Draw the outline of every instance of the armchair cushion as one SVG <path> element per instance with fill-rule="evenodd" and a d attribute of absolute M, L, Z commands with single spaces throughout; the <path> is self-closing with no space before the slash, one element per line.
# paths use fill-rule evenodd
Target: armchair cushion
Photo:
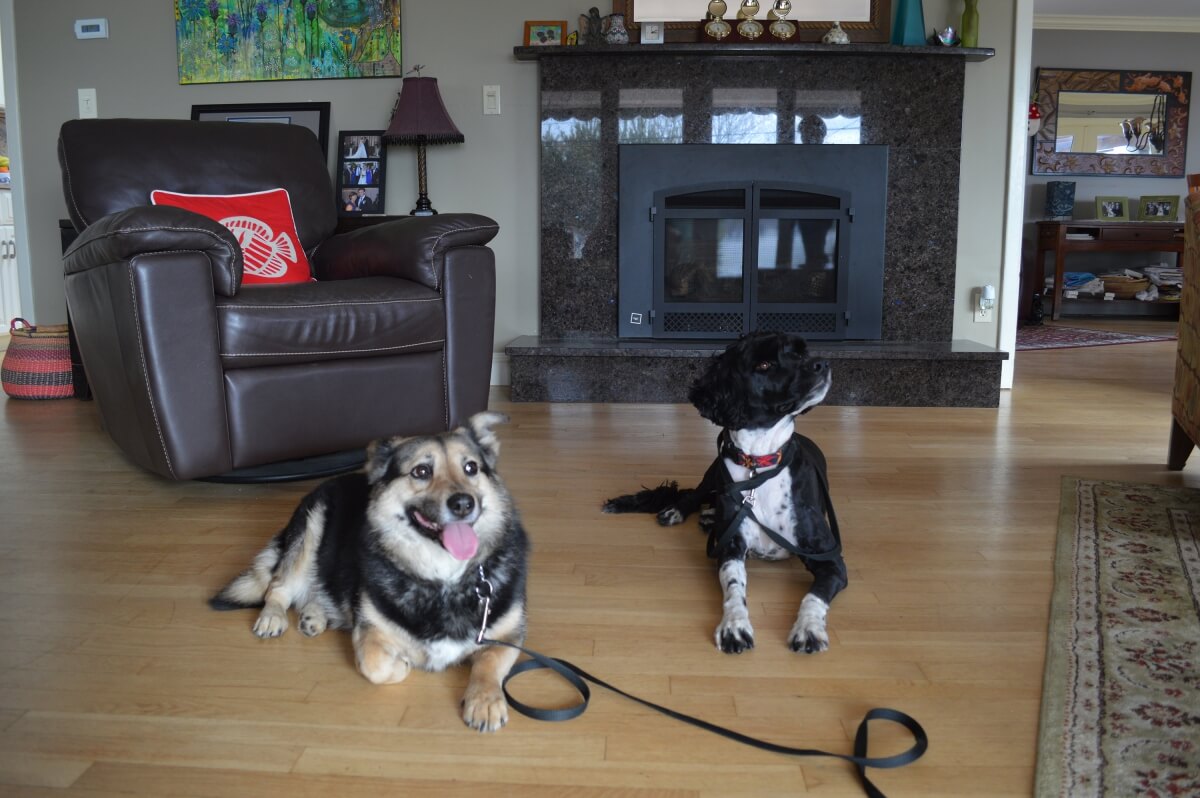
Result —
<path fill-rule="evenodd" d="M 234 297 L 221 298 L 216 305 L 221 364 L 226 370 L 405 354 L 442 349 L 445 343 L 446 325 L 444 300 L 438 293 L 413 282 L 385 277 L 373 277 L 354 280 L 303 283 L 275 286 L 247 286 Z"/>
<path fill-rule="evenodd" d="M 187 209 L 219 222 L 233 233 L 242 251 L 244 266 L 243 285 L 307 282 L 312 279 L 308 260 L 300 244 L 288 192 L 281 187 L 264 191 L 229 195 L 207 194 L 185 194 L 157 189 L 150 194 L 152 204 L 173 206 Z"/>

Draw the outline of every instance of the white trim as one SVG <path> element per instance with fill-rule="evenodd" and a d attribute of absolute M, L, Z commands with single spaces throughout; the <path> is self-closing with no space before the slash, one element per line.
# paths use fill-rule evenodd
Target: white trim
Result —
<path fill-rule="evenodd" d="M 493 353 L 490 383 L 491 386 L 507 386 L 511 384 L 510 375 L 509 358 L 507 354 L 502 351 Z"/>
<path fill-rule="evenodd" d="M 1055 30 L 1091 30 L 1104 31 L 1193 33 L 1200 32 L 1200 17 L 1156 17 L 1036 14 L 1033 18 L 1034 29 Z"/>
<path fill-rule="evenodd" d="M 0 0 L 0 34 L 3 63 L 3 72 L 8 148 L 11 163 L 12 191 L 15 238 L 17 245 L 16 257 L 21 311 L 32 319 L 38 314 L 34 304 L 32 268 L 29 253 L 30 239 L 24 188 L 24 162 L 18 100 L 17 42 L 14 17 L 14 0 Z"/>
<path fill-rule="evenodd" d="M 1010 121 L 1000 297 L 998 348 L 1009 353 L 1009 358 L 1002 364 L 1001 389 L 1013 388 L 1016 353 L 1016 331 L 1019 324 L 1020 288 L 1024 228 L 1027 160 L 1030 138 L 1027 134 L 1028 94 L 1027 87 L 1031 85 L 1032 73 L 1033 0 L 1016 0 L 1013 15 L 1013 39 L 1011 69 Z"/>

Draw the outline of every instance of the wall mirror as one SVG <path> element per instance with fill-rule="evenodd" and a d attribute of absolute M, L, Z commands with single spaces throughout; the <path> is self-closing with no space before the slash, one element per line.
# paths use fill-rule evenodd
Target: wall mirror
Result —
<path fill-rule="evenodd" d="M 1032 154 L 1032 174 L 1183 177 L 1185 170 L 1186 147 L 1191 73 L 1185 72 L 1076 70 L 1038 68 L 1036 101 L 1042 116 L 1042 126 L 1035 138 Z"/>
<path fill-rule="evenodd" d="M 819 42 L 835 20 L 840 20 L 853 43 L 885 43 L 889 40 L 891 20 L 891 0 L 808 0 L 804 3 L 794 3 L 788 18 L 798 25 L 797 35 L 792 41 Z M 706 0 L 613 0 L 613 12 L 624 14 L 627 28 L 636 32 L 640 20 L 665 22 L 666 42 L 696 42 L 700 40 L 700 20 L 705 17 Z M 735 18 L 740 4 L 739 0 L 727 0 L 726 20 Z M 772 5 L 771 0 L 760 0 L 759 21 L 765 20 Z M 648 16 L 637 8 L 644 5 L 656 16 Z"/>

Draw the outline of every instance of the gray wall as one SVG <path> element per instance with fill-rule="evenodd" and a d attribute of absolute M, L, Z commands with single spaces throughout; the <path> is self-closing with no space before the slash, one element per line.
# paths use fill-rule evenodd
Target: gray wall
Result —
<path fill-rule="evenodd" d="M 1180 71 L 1193 73 L 1193 97 L 1200 80 L 1200 34 L 1190 33 L 1035 30 L 1033 40 L 1033 67 L 1080 69 Z M 1186 178 L 1165 178 L 1029 175 L 1027 182 L 1026 221 L 1036 221 L 1043 218 L 1046 183 L 1051 180 L 1067 180 L 1076 182 L 1076 201 L 1074 219 L 1095 219 L 1094 198 L 1098 196 L 1125 196 L 1134 200 L 1143 195 L 1186 195 Z M 1200 119 L 1191 108 L 1187 141 L 1187 174 L 1200 171 Z"/>
<path fill-rule="evenodd" d="M 15 0 L 13 31 L 5 35 L 14 42 L 18 104 L 25 161 L 14 172 L 24 180 L 29 236 L 26 248 L 32 263 L 33 316 L 41 323 L 61 322 L 65 316 L 57 220 L 66 216 L 55 151 L 57 131 L 62 122 L 76 115 L 76 88 L 96 87 L 100 115 L 188 118 L 191 104 L 329 100 L 332 104 L 331 136 L 341 129 L 384 127 L 399 86 L 399 79 L 279 82 L 193 86 L 178 86 L 172 8 L 170 0 Z M 471 210 L 497 218 L 502 231 L 495 242 L 498 269 L 497 350 L 519 335 L 537 333 L 537 63 L 514 61 L 511 48 L 520 41 L 524 19 L 574 19 L 587 6 L 568 0 L 524 0 L 520 3 L 465 0 L 452 6 L 406 0 L 403 7 L 404 65 L 426 64 L 425 74 L 437 77 L 448 108 L 467 143 L 429 150 L 430 195 L 439 210 Z M 1000 285 L 1003 238 L 1004 176 L 1015 0 L 992 0 L 985 11 L 980 40 L 998 51 L 996 59 L 967 65 L 958 279 L 955 287 L 955 336 L 995 344 L 996 324 L 970 324 L 970 288 L 988 282 Z M 416 197 L 414 153 L 393 147 L 388 160 L 387 212 L 407 213 Z M 111 39 L 77 41 L 71 33 L 74 18 L 108 16 Z M 962 7 L 958 0 L 925 0 L 927 28 L 954 20 Z M 482 84 L 502 85 L 502 116 L 482 116 Z"/>

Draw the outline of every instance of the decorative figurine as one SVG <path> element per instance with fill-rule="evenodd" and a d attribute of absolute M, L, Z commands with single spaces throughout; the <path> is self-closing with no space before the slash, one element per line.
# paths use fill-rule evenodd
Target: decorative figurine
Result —
<path fill-rule="evenodd" d="M 840 25 L 840 21 L 835 21 L 829 31 L 826 32 L 822 38 L 822 42 L 826 44 L 834 44 L 841 45 L 850 43 L 849 36 Z"/>
<path fill-rule="evenodd" d="M 764 31 L 763 25 L 754 19 L 760 9 L 759 0 L 743 0 L 737 16 L 741 20 L 737 26 L 737 31 L 745 39 L 752 41 L 760 37 Z"/>
<path fill-rule="evenodd" d="M 778 39 L 786 41 L 794 36 L 797 29 L 795 24 L 785 19 L 792 9 L 791 0 L 775 0 L 774 5 L 767 15 L 772 21 L 769 26 L 769 30 L 772 36 Z"/>
<path fill-rule="evenodd" d="M 935 30 L 933 35 L 930 40 L 929 44 L 938 44 L 949 47 L 955 46 L 959 44 L 959 39 L 955 30 L 952 26 L 948 26 L 939 32 Z"/>
<path fill-rule="evenodd" d="M 597 7 L 591 7 L 587 15 L 580 15 L 579 40 L 580 44 L 588 46 L 600 46 L 604 44 L 604 39 L 601 16 Z"/>

